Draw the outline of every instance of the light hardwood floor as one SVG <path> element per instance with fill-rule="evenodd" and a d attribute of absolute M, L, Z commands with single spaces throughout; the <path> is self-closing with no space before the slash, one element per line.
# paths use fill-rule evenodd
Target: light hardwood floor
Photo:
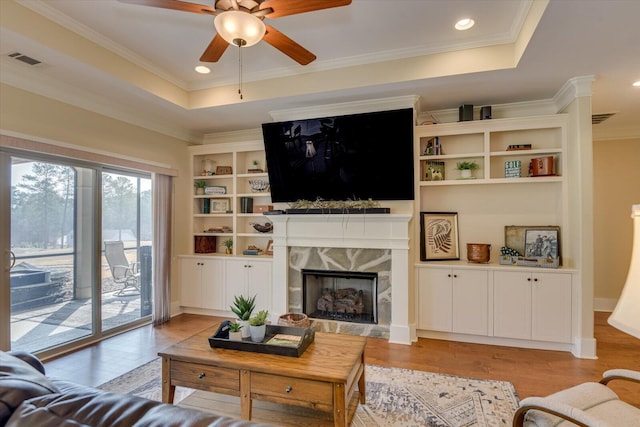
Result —
<path fill-rule="evenodd" d="M 598 381 L 604 371 L 614 368 L 640 369 L 640 341 L 609 326 L 606 322 L 609 313 L 595 313 L 595 334 L 597 341 L 598 360 L 579 359 L 567 352 L 523 349 L 435 340 L 422 339 L 410 346 L 391 344 L 381 339 L 369 339 L 365 353 L 366 363 L 470 377 L 508 381 L 513 383 L 520 397 L 543 396 L 585 381 Z M 102 342 L 44 363 L 49 375 L 93 386 L 97 386 L 157 357 L 157 352 L 210 326 L 217 318 L 187 314 L 174 317 L 171 321 L 159 327 L 146 326 L 108 339 Z M 615 381 L 610 384 L 623 400 L 640 408 L 640 385 Z"/>

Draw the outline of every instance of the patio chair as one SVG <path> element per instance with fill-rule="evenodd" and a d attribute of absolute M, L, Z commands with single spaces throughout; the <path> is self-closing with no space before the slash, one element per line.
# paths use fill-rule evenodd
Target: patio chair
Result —
<path fill-rule="evenodd" d="M 123 286 L 113 295 L 117 296 L 134 295 L 140 293 L 140 275 L 138 267 L 138 263 L 129 263 L 125 255 L 124 249 L 124 245 L 122 241 L 105 241 L 105 256 L 109 265 L 114 282 Z M 135 292 L 132 291 L 124 293 L 129 289 L 135 289 Z"/>

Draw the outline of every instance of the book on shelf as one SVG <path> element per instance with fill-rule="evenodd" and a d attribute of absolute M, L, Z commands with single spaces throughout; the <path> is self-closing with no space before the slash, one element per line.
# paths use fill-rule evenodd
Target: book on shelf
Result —
<path fill-rule="evenodd" d="M 287 334 L 276 334 L 269 340 L 268 340 L 266 344 L 274 345 L 285 346 L 297 347 L 301 342 L 302 336 L 293 335 Z"/>
<path fill-rule="evenodd" d="M 532 148 L 532 144 L 514 144 L 508 146 L 506 151 L 529 150 L 533 149 Z"/>

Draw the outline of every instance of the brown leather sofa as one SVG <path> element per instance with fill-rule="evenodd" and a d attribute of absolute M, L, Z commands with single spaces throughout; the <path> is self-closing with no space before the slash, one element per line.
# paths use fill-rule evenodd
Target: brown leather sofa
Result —
<path fill-rule="evenodd" d="M 41 362 L 35 356 L 22 352 L 5 353 L 0 351 L 0 426 L 15 427 L 22 426 L 55 427 L 80 426 L 105 427 L 202 427 L 206 426 L 221 427 L 267 426 L 266 425 L 202 412 L 153 401 L 135 396 L 107 392 L 65 381 L 48 378 Z"/>

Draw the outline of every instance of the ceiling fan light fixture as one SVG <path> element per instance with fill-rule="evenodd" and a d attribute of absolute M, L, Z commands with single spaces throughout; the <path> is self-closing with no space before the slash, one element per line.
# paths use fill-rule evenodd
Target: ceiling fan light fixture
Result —
<path fill-rule="evenodd" d="M 631 85 L 635 87 L 640 87 L 640 80 L 635 82 Z"/>
<path fill-rule="evenodd" d="M 247 47 L 257 44 L 263 37 L 267 29 L 261 19 L 249 13 L 235 10 L 229 10 L 217 15 L 214 21 L 214 25 L 219 35 L 230 44 Z M 235 41 L 238 39 L 244 41 L 244 43 L 239 43 Z"/>

